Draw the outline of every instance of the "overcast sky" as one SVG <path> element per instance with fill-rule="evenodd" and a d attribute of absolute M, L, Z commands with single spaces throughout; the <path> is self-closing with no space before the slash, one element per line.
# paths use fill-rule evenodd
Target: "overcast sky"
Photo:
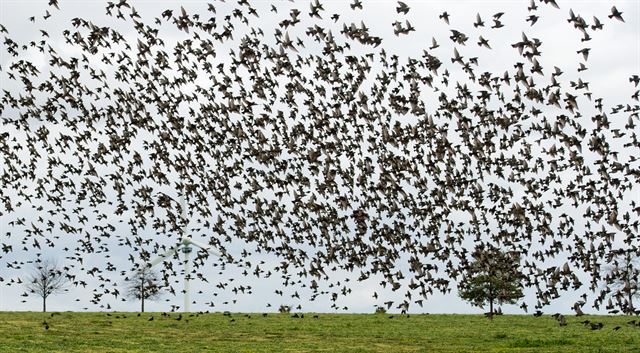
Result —
<path fill-rule="evenodd" d="M 466 57 L 478 57 L 478 72 L 490 71 L 497 74 L 514 69 L 504 64 L 523 60 L 511 45 L 520 40 L 523 32 L 530 38 L 538 38 L 542 41 L 540 62 L 548 76 L 555 65 L 563 70 L 562 82 L 581 80 L 589 83 L 594 97 L 602 97 L 608 106 L 631 103 L 630 97 L 635 91 L 627 80 L 631 75 L 640 73 L 640 1 L 558 1 L 560 10 L 541 3 L 536 13 L 541 17 L 533 27 L 526 23 L 528 1 L 417 1 L 405 0 L 411 9 L 407 17 L 395 13 L 396 1 L 364 1 L 364 10 L 355 12 L 351 10 L 347 1 L 322 1 L 326 10 L 323 23 L 337 34 L 342 28 L 342 24 L 363 21 L 373 34 L 383 38 L 383 46 L 387 53 L 407 57 L 420 57 L 434 36 L 442 46 L 433 52 L 445 62 L 453 54 L 453 47 L 448 38 L 451 28 L 469 34 L 469 43 L 459 51 Z M 302 305 L 302 311 L 331 312 L 329 296 L 322 296 L 311 302 L 305 289 L 286 289 L 283 297 L 274 293 L 283 283 L 278 273 L 268 279 L 241 276 L 242 269 L 230 265 L 221 270 L 211 258 L 204 271 L 209 283 L 196 279 L 190 283 L 194 310 L 273 311 L 281 304 Z M 50 33 L 49 43 L 60 54 L 72 55 L 79 53 L 78 49 L 65 44 L 60 32 L 69 27 L 72 18 L 81 17 L 99 25 L 114 22 L 104 15 L 105 1 L 60 1 L 60 11 L 47 7 L 47 1 L 0 0 L 0 21 L 7 29 L 11 38 L 20 43 L 41 40 L 41 29 Z M 26 217 L 26 224 L 38 217 L 31 208 L 24 207 L 13 214 L 1 216 L 0 242 L 15 245 L 12 253 L 0 253 L 0 275 L 7 285 L 12 279 L 25 278 L 31 268 L 28 264 L 16 269 L 6 265 L 35 259 L 34 251 L 20 251 L 20 230 L 8 224 L 17 217 Z M 374 312 L 374 307 L 388 300 L 401 301 L 404 293 L 396 293 L 380 286 L 381 277 L 374 276 L 363 282 L 357 282 L 358 272 L 348 273 L 337 271 L 330 276 L 348 278 L 352 293 L 338 302 L 340 307 L 347 306 L 347 312 Z M 291 8 L 298 8 L 302 11 L 299 37 L 311 23 L 308 16 L 309 1 L 255 1 L 260 17 L 252 20 L 263 29 L 267 38 L 273 38 L 272 33 Z M 149 24 L 167 8 L 178 14 L 182 5 L 188 13 L 199 13 L 206 17 L 206 2 L 192 1 L 129 1 Z M 89 303 L 91 292 L 87 289 L 71 287 L 67 293 L 51 297 L 48 310 L 104 310 L 101 306 Z M 410 312 L 430 312 L 477 313 L 482 311 L 458 299 L 454 289 L 450 295 L 435 294 L 422 308 L 413 305 Z M 15 284 L 0 286 L 0 310 L 39 310 L 41 304 L 37 297 L 21 297 L 24 288 Z M 595 15 L 604 23 L 604 30 L 591 33 L 592 39 L 585 43 L 580 41 L 582 34 L 566 21 L 571 9 L 591 24 Z M 126 270 L 129 253 L 122 248 L 113 247 L 108 260 L 99 252 L 84 260 L 84 267 L 101 266 L 108 261 Z M 568 292 L 543 310 L 550 312 L 568 312 L 582 290 L 576 293 Z M 166 294 L 157 302 L 147 304 L 147 311 L 166 311 L 173 305 L 182 305 L 182 296 L 178 291 L 177 295 Z M 9 56 L 3 46 L 0 60 L 2 89 L 15 90 L 15 83 L 6 78 L 6 68 L 15 58 Z M 130 300 L 123 302 L 120 298 L 106 297 L 100 305 L 109 305 L 114 310 L 135 311 L 140 304 Z M 45 73 L 48 65 L 47 57 L 35 49 L 29 49 L 22 58 L 30 61 Z M 405 36 L 394 36 L 392 22 L 408 19 L 417 31 Z M 64 251 L 65 241 L 61 240 L 54 249 L 42 250 L 42 256 L 56 259 L 62 264 L 66 263 Z M 591 48 L 588 60 L 589 69 L 581 74 L 576 71 L 581 56 L 575 52 L 585 47 Z M 271 255 L 255 256 L 251 262 L 265 261 L 265 269 L 277 266 L 280 260 Z M 181 37 L 181 33 L 164 26 L 160 36 L 170 43 Z M 236 296 L 230 289 L 239 282 L 252 287 L 252 294 Z M 502 19 L 505 27 L 495 30 L 490 28 L 492 14 L 504 12 Z M 607 18 L 613 4 L 623 12 L 624 23 Z M 212 1 L 221 13 L 235 5 L 235 0 L 226 2 Z M 491 50 L 476 46 L 479 34 L 490 40 Z M 123 27 L 123 33 L 130 43 L 135 44 L 135 33 L 130 27 Z M 477 30 L 472 26 L 478 12 L 488 26 Z M 450 27 L 437 17 L 444 11 L 450 13 Z M 2 185 L 2 193 L 16 195 L 14 187 Z M 354 53 L 367 53 L 371 48 L 354 45 Z M 503 307 L 505 312 L 522 313 L 516 305 Z M 224 290 L 216 288 L 216 283 L 237 282 Z M 236 244 L 228 249 L 238 255 L 242 250 L 243 244 Z M 172 279 L 177 290 L 182 288 L 181 275 Z M 639 190 L 633 190 L 628 197 L 640 202 Z M 452 79 L 463 79 L 465 74 L 451 70 Z M 525 301 L 535 303 L 533 292 L 528 289 Z M 334 13 L 341 14 L 340 20 L 335 24 L 328 17 Z M 280 8 L 277 15 L 269 11 L 272 2 Z M 53 17 L 44 22 L 42 16 L 48 8 Z M 117 276 L 111 280 L 123 284 L 123 276 Z M 126 226 L 119 225 L 116 232 L 127 232 Z M 145 237 L 153 238 L 152 230 L 145 230 Z M 302 299 L 290 298 L 298 290 Z M 217 52 L 224 61 L 224 47 Z M 83 276 L 92 288 L 91 276 Z M 595 113 L 585 106 L 583 114 Z M 12 131 L 3 121 L 2 130 Z M 105 64 L 94 62 L 95 67 L 104 68 Z M 314 51 L 313 45 L 308 45 L 306 50 Z M 174 260 L 174 269 L 182 266 Z M 35 24 L 28 19 L 36 15 Z M 380 299 L 372 296 L 376 291 Z M 236 303 L 223 304 L 236 299 Z"/>

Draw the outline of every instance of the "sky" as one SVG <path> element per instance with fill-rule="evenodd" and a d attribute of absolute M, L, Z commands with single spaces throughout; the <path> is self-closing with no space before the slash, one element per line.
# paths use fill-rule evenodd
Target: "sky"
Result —
<path fill-rule="evenodd" d="M 338 34 L 343 24 L 363 21 L 373 34 L 382 37 L 384 50 L 401 58 L 420 56 L 435 37 L 442 46 L 434 51 L 444 61 L 454 50 L 448 38 L 451 28 L 469 34 L 469 42 L 460 53 L 466 57 L 478 57 L 479 66 L 476 72 L 488 71 L 498 73 L 505 71 L 505 64 L 518 61 L 518 53 L 510 44 L 521 40 L 522 34 L 542 40 L 540 64 L 544 67 L 546 76 L 557 66 L 564 71 L 563 82 L 582 80 L 589 83 L 594 97 L 601 97 L 610 106 L 620 103 L 628 104 L 634 91 L 627 78 L 640 72 L 640 1 L 557 1 L 560 9 L 538 3 L 540 18 L 533 27 L 526 23 L 528 1 L 404 1 L 412 8 L 406 17 L 395 13 L 396 1 L 364 1 L 364 10 L 353 12 L 346 1 L 323 1 L 326 14 L 321 22 Z M 204 270 L 208 283 L 198 279 L 191 282 L 192 310 L 226 310 L 248 312 L 274 311 L 281 305 L 302 305 L 302 311 L 333 312 L 328 296 L 322 296 L 311 302 L 308 288 L 282 288 L 282 279 L 276 274 L 269 278 L 243 277 L 244 269 L 234 265 L 220 266 L 214 259 L 209 259 Z M 78 49 L 64 43 L 60 33 L 76 16 L 98 23 L 114 23 L 104 15 L 105 1 L 60 1 L 60 11 L 49 8 L 46 1 L 22 1 L 0 0 L 0 21 L 15 41 L 25 43 L 42 38 L 41 29 L 50 33 L 50 43 L 60 55 L 79 55 Z M 40 310 L 40 300 L 32 296 L 23 297 L 24 287 L 10 283 L 12 279 L 26 278 L 36 257 L 33 251 L 20 251 L 21 229 L 9 223 L 17 217 L 26 217 L 26 224 L 38 217 L 31 208 L 24 207 L 11 214 L 3 214 L 0 221 L 0 242 L 14 245 L 15 252 L 0 254 L 0 275 L 6 285 L 0 284 L 0 310 Z M 358 270 L 352 273 L 337 270 L 329 274 L 332 279 L 346 278 L 353 292 L 337 301 L 341 312 L 372 312 L 386 300 L 402 300 L 402 294 L 380 286 L 381 277 L 375 276 L 358 283 Z M 108 295 L 99 305 L 90 304 L 90 288 L 99 283 L 87 275 L 78 274 L 89 283 L 88 288 L 69 287 L 68 292 L 53 296 L 47 304 L 51 311 L 78 310 L 106 310 L 107 303 L 112 310 L 135 311 L 139 304 L 134 300 L 123 301 Z M 261 1 L 253 3 L 261 15 L 256 22 L 273 41 L 271 33 L 292 7 L 302 10 L 302 24 L 298 28 L 299 36 L 312 23 L 306 15 L 309 1 Z M 206 14 L 206 3 L 195 1 L 130 1 L 146 22 L 150 22 L 168 8 L 178 14 L 181 5 L 190 13 Z M 434 294 L 422 307 L 412 305 L 410 312 L 447 313 L 479 313 L 483 310 L 473 307 L 456 297 L 455 286 L 450 294 Z M 85 258 L 83 264 L 86 269 L 111 261 L 119 270 L 127 268 L 129 252 L 114 245 L 109 253 L 95 253 Z M 604 24 L 604 30 L 593 33 L 590 42 L 580 42 L 581 34 L 567 22 L 570 10 L 584 17 L 590 25 L 595 14 Z M 177 295 L 166 294 L 158 301 L 146 304 L 147 311 L 167 311 L 174 305 L 182 306 L 182 275 L 172 276 Z M 548 312 L 567 312 L 583 291 L 566 293 L 543 309 Z M 61 248 L 75 244 L 75 239 L 62 239 L 56 242 L 56 247 L 42 252 L 41 257 L 54 258 L 63 265 L 70 262 Z M 505 27 L 499 30 L 476 29 L 472 26 L 478 12 L 488 25 L 493 14 L 504 11 L 502 19 Z M 7 79 L 6 69 L 15 58 L 10 57 L 3 46 L 0 61 L 2 90 L 17 90 L 15 83 Z M 46 56 L 34 49 L 30 49 L 19 58 L 30 61 L 44 73 L 48 65 Z M 392 22 L 408 18 L 416 31 L 406 36 L 394 36 Z M 279 265 L 279 259 L 273 255 L 253 253 L 251 263 L 264 262 L 263 268 L 273 268 Z M 592 48 L 588 57 L 589 70 L 579 74 L 576 70 L 579 56 L 576 52 L 586 46 Z M 182 32 L 164 27 L 160 34 L 169 46 L 183 36 Z M 606 18 L 613 4 L 623 12 L 624 23 Z M 237 284 L 250 285 L 252 293 L 237 296 L 230 290 Z M 132 28 L 120 25 L 124 35 L 130 43 L 136 43 L 136 35 Z M 234 0 L 225 2 L 213 1 L 220 14 L 235 4 Z M 238 255 L 248 245 L 236 242 L 229 245 L 228 251 Z M 491 50 L 475 45 L 479 34 L 490 40 Z M 222 45 L 217 49 L 219 62 L 230 62 L 224 54 L 228 46 Z M 451 15 L 450 26 L 445 25 L 438 17 L 445 10 Z M 3 185 L 1 191 L 7 195 L 16 195 L 17 190 L 11 185 Z M 502 308 L 506 313 L 522 313 L 516 304 Z M 463 72 L 451 70 L 452 81 L 465 78 Z M 124 276 L 118 270 L 111 281 L 124 284 Z M 629 192 L 628 197 L 639 203 L 640 195 L 637 189 Z M 354 53 L 366 53 L 371 49 L 353 44 Z M 525 302 L 535 303 L 532 290 L 527 288 Z M 124 234 L 128 231 L 126 225 L 116 224 L 116 233 Z M 340 20 L 334 24 L 328 17 L 334 13 L 340 13 Z M 45 22 L 41 17 L 48 8 L 53 17 Z M 272 2 L 280 8 L 277 15 L 269 11 Z M 155 238 L 151 229 L 143 232 L 144 238 Z M 312 43 L 300 52 L 319 50 Z M 432 92 L 425 92 L 425 100 L 436 99 Z M 215 286 L 223 282 L 232 284 L 223 290 Z M 108 69 L 104 63 L 92 62 L 97 68 Z M 3 121 L 2 130 L 16 133 Z M 16 261 L 26 263 L 18 268 L 9 267 Z M 181 268 L 179 260 L 173 260 L 174 268 Z M 195 83 L 206 84 L 206 79 L 199 79 Z M 283 289 L 285 294 L 281 296 L 274 292 Z M 36 15 L 35 24 L 27 18 Z M 164 189 L 166 193 L 173 195 L 176 191 Z M 294 28 L 291 32 L 292 39 L 297 34 Z M 561 264 L 564 259 L 551 260 Z M 172 244 L 170 238 L 162 244 Z M 12 113 L 5 111 L 2 118 Z M 300 299 L 291 296 L 300 293 Z M 545 113 L 553 109 L 544 107 Z M 576 231 L 583 230 L 577 224 Z"/>

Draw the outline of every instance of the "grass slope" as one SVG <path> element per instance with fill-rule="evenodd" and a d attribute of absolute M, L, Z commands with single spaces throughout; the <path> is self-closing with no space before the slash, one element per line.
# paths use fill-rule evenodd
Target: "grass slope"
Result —
<path fill-rule="evenodd" d="M 394 315 L 352 314 L 319 314 L 317 319 L 306 313 L 303 318 L 292 318 L 290 314 L 233 314 L 229 317 L 220 313 L 196 315 L 183 315 L 180 321 L 176 312 L 164 317 L 159 313 L 145 313 L 138 317 L 136 313 L 96 313 L 56 313 L 52 318 L 50 313 L 0 312 L 0 352 L 320 352 L 577 352 L 640 352 L 640 327 L 628 325 L 629 317 L 609 317 L 599 316 L 567 317 L 568 325 L 562 328 L 552 317 L 514 316 L 498 316 L 491 322 L 479 315 Z M 583 320 L 604 323 L 603 329 L 593 331 L 581 324 Z M 612 329 L 617 326 L 622 326 L 617 332 Z M 49 326 L 46 330 L 43 321 Z"/>

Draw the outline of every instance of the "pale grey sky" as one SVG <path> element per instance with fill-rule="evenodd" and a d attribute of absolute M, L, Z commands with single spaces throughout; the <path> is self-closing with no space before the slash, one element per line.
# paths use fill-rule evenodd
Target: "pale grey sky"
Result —
<path fill-rule="evenodd" d="M 530 38 L 538 38 L 542 41 L 540 63 L 544 68 L 545 77 L 539 81 L 546 82 L 555 65 L 565 72 L 558 80 L 565 86 L 579 78 L 589 83 L 593 97 L 602 97 L 608 110 L 616 104 L 632 104 L 630 97 L 635 90 L 628 80 L 631 75 L 640 73 L 640 1 L 558 1 L 560 10 L 541 3 L 536 13 L 541 17 L 533 27 L 526 23 L 528 1 L 404 1 L 412 8 L 406 17 L 395 12 L 396 1 L 363 1 L 363 11 L 351 11 L 348 1 L 322 1 L 325 8 L 322 24 L 338 35 L 344 23 L 364 21 L 372 34 L 383 38 L 383 46 L 388 56 L 395 54 L 401 57 L 419 57 L 431 44 L 432 36 L 437 39 L 441 47 L 430 52 L 439 57 L 451 74 L 451 81 L 464 80 L 467 75 L 447 63 L 454 47 L 448 37 L 452 28 L 469 35 L 467 46 L 456 46 L 464 58 L 477 57 L 476 75 L 486 71 L 499 74 L 505 71 L 514 72 L 512 64 L 524 60 L 511 45 L 521 39 L 523 31 Z M 283 297 L 273 292 L 281 287 L 282 280 L 277 272 L 269 279 L 242 276 L 242 270 L 230 264 L 220 273 L 210 258 L 204 270 L 209 282 L 194 280 L 191 285 L 194 310 L 264 311 L 277 309 L 280 304 L 303 305 L 303 311 L 332 311 L 328 295 L 309 302 L 310 292 L 307 288 L 286 288 Z M 105 1 L 60 1 L 60 11 L 50 9 L 52 17 L 46 22 L 41 18 L 47 8 L 47 1 L 22 1 L 0 0 L 0 22 L 8 29 L 10 37 L 20 43 L 41 39 L 41 28 L 50 34 L 49 44 L 61 55 L 80 55 L 79 49 L 64 43 L 59 31 L 70 26 L 71 18 L 81 17 L 97 24 L 121 26 L 124 36 L 134 46 L 136 42 L 135 32 L 129 27 L 123 27 L 104 15 Z M 402 301 L 406 287 L 396 293 L 380 286 L 381 276 L 374 276 L 363 282 L 357 282 L 359 271 L 350 272 L 338 271 L 330 275 L 333 280 L 343 277 L 348 278 L 352 293 L 338 300 L 339 307 L 347 306 L 350 312 L 373 312 L 374 306 L 389 300 Z M 22 228 L 8 225 L 16 218 L 25 217 L 27 225 L 38 216 L 28 207 L 21 207 L 17 212 L 2 216 L 0 241 L 14 246 L 13 253 L 0 254 L 0 274 L 5 284 L 13 279 L 26 277 L 28 265 L 18 269 L 8 268 L 9 263 L 34 260 L 34 250 L 22 251 L 20 244 Z M 254 1 L 261 18 L 250 20 L 265 31 L 265 37 L 275 43 L 272 32 L 292 8 L 300 8 L 302 22 L 290 32 L 291 38 L 300 37 L 316 20 L 311 21 L 308 16 L 309 1 Z M 80 270 L 77 276 L 89 282 L 87 288 L 71 288 L 69 293 L 50 298 L 49 310 L 101 310 L 100 306 L 89 303 L 92 290 L 99 283 Z M 188 13 L 199 13 L 207 17 L 205 1 L 129 1 L 149 24 L 166 9 L 173 9 L 176 14 L 183 5 Z M 482 311 L 457 299 L 454 284 L 452 294 L 436 294 L 421 307 L 412 304 L 410 312 L 435 312 L 474 313 Z M 0 310 L 38 310 L 41 304 L 37 298 L 20 296 L 24 288 L 16 285 L 4 286 L 0 284 Z M 124 281 L 119 271 L 128 269 L 128 250 L 111 244 L 110 258 L 106 259 L 98 252 L 84 258 L 85 270 L 95 266 L 103 268 L 108 260 L 118 268 L 111 280 L 119 284 Z M 570 9 L 591 23 L 594 15 L 602 21 L 604 29 L 591 34 L 592 39 L 584 43 L 580 41 L 581 35 L 567 20 Z M 147 305 L 148 310 L 167 311 L 171 305 L 182 305 L 182 275 L 172 277 L 178 295 L 165 295 L 162 300 Z M 551 312 L 567 312 L 586 287 L 579 291 L 566 293 L 543 310 Z M 61 263 L 70 263 L 60 249 L 66 246 L 76 247 L 76 239 L 56 240 L 56 249 L 42 249 L 42 256 L 58 258 Z M 139 303 L 105 295 L 101 303 L 115 310 L 134 311 Z M 16 90 L 17 85 L 6 77 L 6 69 L 15 58 L 10 57 L 3 46 L 0 60 L 2 89 Z M 47 57 L 33 48 L 20 58 L 31 62 L 42 72 L 47 72 Z M 417 31 L 398 37 L 393 34 L 392 21 L 409 19 Z M 183 34 L 164 25 L 160 35 L 169 44 L 184 38 Z M 277 266 L 280 260 L 271 254 L 258 257 L 255 253 L 251 260 L 254 265 L 263 259 L 265 270 Z M 589 46 L 588 71 L 577 73 L 577 64 L 582 61 L 576 51 Z M 506 27 L 499 29 L 490 29 L 492 14 L 505 11 L 502 21 Z M 230 290 L 239 283 L 251 286 L 253 294 L 237 296 Z M 613 4 L 623 13 L 625 23 L 606 18 Z M 217 48 L 217 61 L 230 63 L 225 53 L 232 46 L 225 44 Z M 220 15 L 235 5 L 235 0 L 225 2 L 213 1 Z M 581 96 L 580 103 L 582 115 L 596 114 L 587 99 Z M 228 246 L 229 252 L 238 257 L 245 245 L 237 241 Z M 437 103 L 433 92 L 424 92 L 425 101 L 434 104 L 427 109 L 433 112 Z M 479 34 L 490 40 L 491 50 L 476 46 Z M 487 25 L 482 29 L 474 29 L 475 14 L 479 12 Z M 322 50 L 316 45 L 307 42 L 307 48 L 299 50 L 301 55 Z M 533 291 L 528 288 L 525 300 L 531 309 L 536 300 Z M 631 199 L 640 202 L 638 188 L 627 193 L 626 205 Z M 352 50 L 358 54 L 374 51 L 352 42 Z M 16 197 L 15 187 L 2 184 L 2 193 Z M 451 15 L 450 27 L 437 17 L 445 10 Z M 150 227 L 139 234 L 145 239 L 157 240 Z M 217 289 L 216 284 L 235 279 L 225 290 Z M 123 235 L 128 231 L 127 226 L 117 225 L 116 233 Z M 521 313 L 517 306 L 505 306 L 505 312 Z M 195 84 L 207 84 L 207 79 L 199 79 L 185 90 L 195 89 Z M 279 9 L 277 16 L 269 11 L 270 3 L 275 3 Z M 108 66 L 95 60 L 92 67 L 107 70 Z M 538 107 L 548 114 L 558 114 L 555 108 Z M 329 16 L 339 12 L 340 19 L 335 25 Z M 2 129 L 15 133 L 3 120 Z M 584 230 L 584 223 L 576 225 L 576 232 Z M 556 258 L 553 262 L 561 265 L 566 259 Z M 290 298 L 295 292 L 299 292 L 301 299 Z M 173 260 L 175 269 L 181 268 L 180 262 Z M 237 298 L 237 304 L 222 304 Z M 36 14 L 35 24 L 27 19 Z M 165 240 L 161 244 L 170 245 L 173 240 Z M 570 208 L 563 208 L 564 212 L 576 212 Z M 380 296 L 377 300 L 372 297 L 374 291 Z M 215 307 L 209 307 L 206 303 L 214 301 Z M 165 189 L 165 193 L 173 195 L 174 191 Z M 334 291 L 324 284 L 319 287 Z M 283 105 L 273 108 L 287 110 Z M 459 215 L 461 221 L 469 215 Z M 52 126 L 52 132 L 61 128 Z"/>

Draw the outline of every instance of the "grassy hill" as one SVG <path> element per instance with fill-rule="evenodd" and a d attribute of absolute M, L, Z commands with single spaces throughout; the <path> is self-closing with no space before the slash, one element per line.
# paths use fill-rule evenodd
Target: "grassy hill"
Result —
<path fill-rule="evenodd" d="M 595 316 L 567 317 L 567 326 L 561 327 L 555 319 L 547 315 L 540 317 L 513 315 L 498 316 L 492 322 L 479 315 L 431 315 L 317 314 L 305 313 L 303 317 L 295 318 L 290 314 L 251 314 L 233 313 L 229 316 L 221 313 L 205 314 L 179 314 L 145 313 L 140 316 L 136 313 L 53 313 L 0 312 L 0 352 L 289 352 L 577 352 L 640 352 L 640 327 L 627 324 L 630 320 L 639 318 Z M 590 325 L 583 325 L 584 320 L 603 324 L 601 329 L 592 330 Z"/>

